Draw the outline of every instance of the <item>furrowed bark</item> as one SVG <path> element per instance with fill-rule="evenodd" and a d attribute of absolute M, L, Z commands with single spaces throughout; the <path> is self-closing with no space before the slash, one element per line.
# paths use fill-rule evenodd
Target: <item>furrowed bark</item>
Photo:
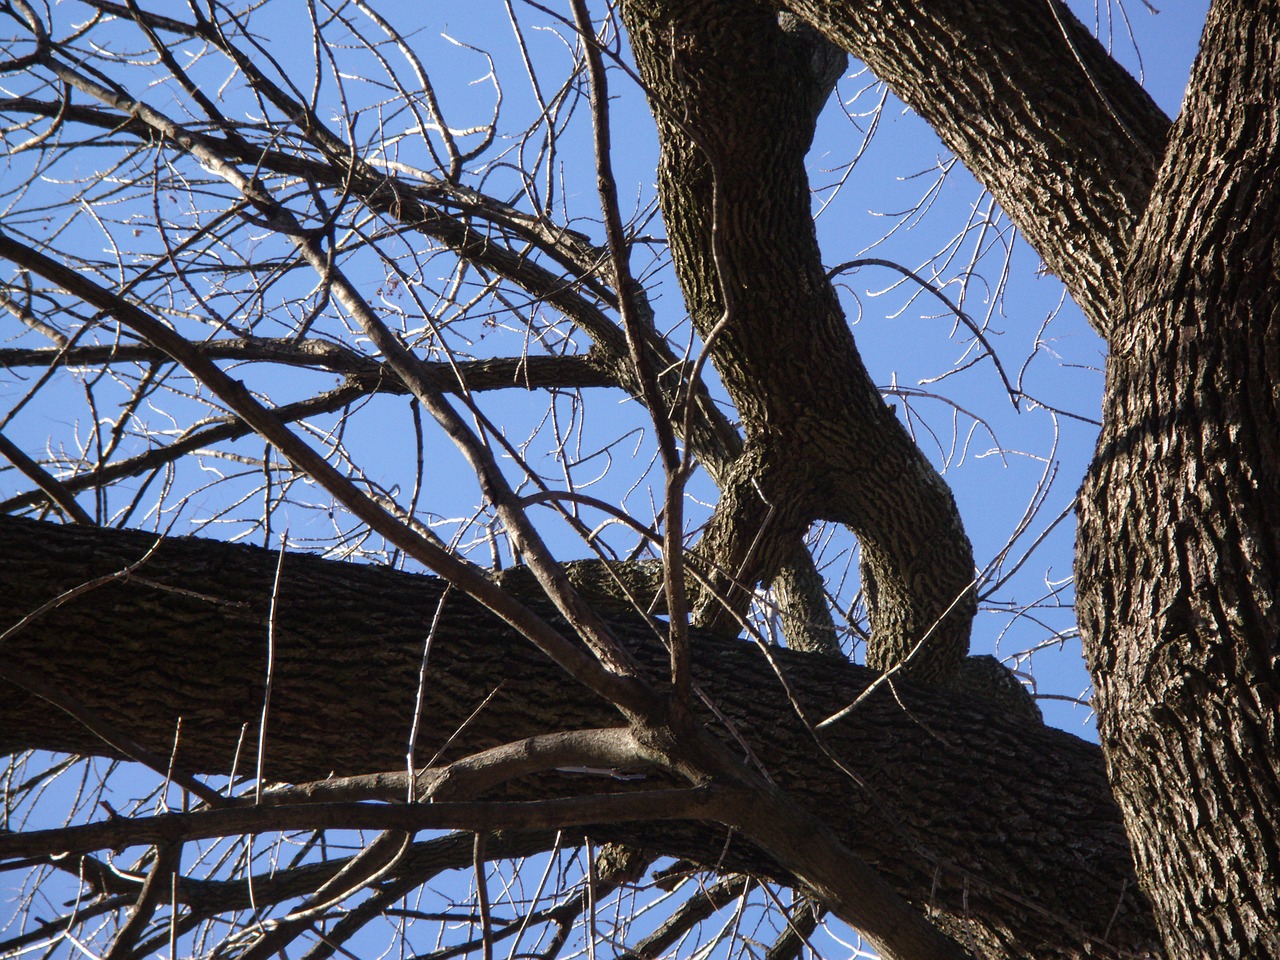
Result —
<path fill-rule="evenodd" d="M 1112 337 L 1104 427 L 1081 497 L 1077 570 L 1081 624 L 1094 681 L 1103 748 L 1134 845 L 1141 881 L 1153 901 L 1170 960 L 1208 957 L 1274 960 L 1280 951 L 1280 606 L 1280 269 L 1280 4 L 1219 1 L 1211 11 L 1183 115 L 1175 126 L 1149 209 L 1136 236 L 1125 288 L 1123 323 Z"/>
<path fill-rule="evenodd" d="M 944 683 L 953 678 L 967 652 L 973 605 L 973 554 L 949 490 L 884 403 L 863 364 L 824 268 L 814 232 L 804 158 L 814 134 L 812 47 L 780 27 L 775 12 L 746 0 L 691 3 L 633 0 L 623 5 L 631 46 L 654 109 L 662 151 L 659 172 L 660 199 L 687 308 L 743 421 L 746 445 L 700 550 L 747 587 L 772 580 L 785 558 L 785 546 L 818 518 L 846 523 L 861 540 L 864 580 L 879 587 L 868 591 L 872 633 L 866 661 L 879 669 L 901 667 L 904 674 Z"/>
<path fill-rule="evenodd" d="M 1133 884 L 1128 848 L 1096 748 L 1062 732 L 1018 722 L 989 704 L 902 682 L 897 691 L 910 714 L 884 689 L 828 730 L 831 747 L 863 780 L 862 786 L 834 767 L 803 728 L 759 649 L 699 632 L 694 645 L 696 680 L 782 788 L 816 814 L 851 848 L 959 942 L 1001 957 L 1120 957 L 1153 941 L 1149 915 Z M 188 772 L 228 773 L 243 725 L 258 723 L 265 669 L 266 625 L 277 553 L 242 546 L 178 538 L 164 543 L 133 580 L 86 593 L 7 638 L 3 663 L 38 672 L 150 748 L 167 755 L 182 717 L 177 764 Z M 443 585 L 434 579 L 289 554 L 277 606 L 271 733 L 264 762 L 266 777 L 287 782 L 402 768 L 424 639 Z M 420 757 L 432 756 L 486 697 L 494 696 L 464 730 L 444 759 L 527 735 L 616 723 L 613 708 L 593 698 L 492 616 L 456 594 L 447 603 L 433 650 Z M 0 622 L 6 627 L 61 591 L 136 560 L 155 542 L 152 535 L 2 519 L 0 533 Z M 0 683 L 0 751 L 39 748 L 109 754 L 93 735 L 51 706 Z M 774 655 L 814 721 L 832 714 L 875 678 L 874 672 L 817 656 L 776 649 Z M 657 830 L 601 826 L 597 836 L 716 864 L 726 849 L 722 829 L 668 825 Z M 665 674 L 666 652 L 647 626 L 617 618 L 615 630 L 656 679 Z M 508 788 L 501 796 L 547 796 L 598 788 L 602 780 L 568 774 Z M 775 863 L 737 841 L 723 866 L 788 880 Z M 737 742 L 707 718 L 734 751 Z"/>

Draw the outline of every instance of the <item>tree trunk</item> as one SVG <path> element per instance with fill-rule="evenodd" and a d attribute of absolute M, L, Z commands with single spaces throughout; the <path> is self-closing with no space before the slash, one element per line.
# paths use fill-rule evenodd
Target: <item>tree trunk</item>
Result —
<path fill-rule="evenodd" d="M 1004 958 L 1118 957 L 1150 947 L 1155 931 L 1132 877 L 1130 855 L 1097 748 L 1067 734 L 1005 715 L 991 704 L 904 683 L 882 690 L 828 730 L 829 746 L 862 780 L 855 783 L 816 748 L 758 648 L 699 632 L 695 643 L 697 681 L 781 787 L 802 801 L 912 902 L 926 908 L 939 926 L 983 955 Z M 228 774 L 243 730 L 255 738 L 265 676 L 266 624 L 277 555 L 255 548 L 176 538 L 166 542 L 130 580 L 86 592 L 34 621 L 6 640 L 0 675 L 35 674 L 167 758 L 181 717 L 178 767 L 193 772 Z M 290 554 L 277 605 L 275 665 L 266 766 L 268 778 L 291 781 L 402 768 L 425 636 L 443 587 L 434 579 Z M 501 623 L 455 592 L 448 600 L 430 658 L 426 724 L 416 755 L 429 759 L 488 695 L 495 695 L 453 743 L 449 756 L 540 732 L 618 723 L 616 711 L 593 699 Z M 156 540 L 145 534 L 0 519 L 0 624 L 9 625 L 60 592 L 139 560 Z M 102 754 L 114 752 L 69 716 L 7 683 L 0 683 L 0 751 L 36 748 Z M 772 650 L 812 721 L 831 715 L 864 690 L 875 673 L 818 655 Z M 718 864 L 726 849 L 723 829 L 665 824 L 655 829 L 602 827 L 596 835 Z M 666 652 L 645 625 L 618 620 L 616 629 L 659 677 L 666 669 Z M 776 867 L 739 843 L 731 845 L 724 866 L 781 878 Z M 524 787 L 542 792 L 585 789 L 580 777 Z"/>
<path fill-rule="evenodd" d="M 1079 611 L 1095 686 L 1103 748 L 1134 847 L 1141 883 L 1152 900 L 1170 958 L 1280 958 L 1280 607 L 1280 155 L 1280 4 L 1219 1 L 1211 11 L 1185 105 L 1136 239 L 1108 364 L 1104 430 L 1082 494 L 1078 553 Z"/>

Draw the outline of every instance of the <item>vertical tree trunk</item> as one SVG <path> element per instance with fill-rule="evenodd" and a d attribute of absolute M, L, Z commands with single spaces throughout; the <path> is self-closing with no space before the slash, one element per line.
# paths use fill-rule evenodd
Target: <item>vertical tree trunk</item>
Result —
<path fill-rule="evenodd" d="M 1150 206 L 1136 236 L 1108 364 L 1104 430 L 1081 496 L 1078 572 L 1081 623 L 1095 683 L 1103 748 L 1135 851 L 1140 879 L 1154 906 L 1170 960 L 1280 958 L 1280 680 L 1277 673 L 1280 646 L 1280 364 L 1280 2 L 1225 0 L 1211 10 L 1182 118 L 1176 123 Z"/>

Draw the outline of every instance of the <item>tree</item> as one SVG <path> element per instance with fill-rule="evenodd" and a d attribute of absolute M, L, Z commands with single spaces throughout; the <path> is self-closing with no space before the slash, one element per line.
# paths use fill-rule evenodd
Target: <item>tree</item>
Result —
<path fill-rule="evenodd" d="M 35 337 L 0 353 L 8 370 L 41 369 L 1 426 L 79 379 L 88 433 L 35 457 L 2 432 L 0 450 L 34 489 L 13 492 L 1 524 L 1 749 L 11 754 L 0 858 L 32 884 L 11 949 L 68 941 L 116 959 L 164 950 L 258 958 L 289 950 L 329 957 L 375 922 L 471 921 L 473 932 L 405 949 L 441 957 L 541 936 L 536 952 L 555 957 L 573 927 L 658 957 L 726 903 L 767 905 L 777 959 L 798 955 L 827 912 L 857 928 L 885 957 L 1280 957 L 1280 629 L 1274 604 L 1280 575 L 1279 278 L 1280 4 L 1220 0 L 1211 7 L 1182 115 L 1173 123 L 1065 7 L 1046 0 L 903 3 L 624 0 L 616 10 L 528 8 L 564 42 L 565 72 L 553 84 L 515 7 L 508 8 L 537 112 L 508 142 L 499 121 L 457 129 L 417 43 L 366 3 L 306 6 L 309 51 L 265 45 L 256 18 L 213 3 L 159 13 L 97 0 L 82 24 L 9 0 L 8 162 L 21 174 L 0 233 L 5 309 Z M 952 492 L 866 372 L 817 241 L 804 155 L 847 51 L 931 125 L 1016 225 L 1108 344 L 1102 436 L 1078 500 L 1077 607 L 1099 721 L 1100 749 L 1040 724 L 1010 673 L 967 652 L 983 581 Z M 654 461 L 652 516 L 586 492 L 573 453 L 581 397 L 608 387 L 632 397 Z M 619 83 L 643 90 L 657 130 L 663 242 L 646 207 L 625 218 L 610 141 Z M 480 488 L 484 509 L 444 540 L 421 504 L 443 463 L 430 430 L 453 441 Z M 859 601 L 849 629 L 838 628 L 809 531 L 821 522 L 857 537 Z M 514 383 L 549 394 L 544 427 L 566 466 L 550 484 L 513 436 L 529 412 L 485 402 L 484 392 Z M 589 225 L 563 185 L 576 115 L 590 122 L 598 202 Z M 146 799 L 117 812 L 99 766 L 30 750 L 130 761 L 164 778 Z M 392 403 L 408 415 L 391 440 L 415 460 L 409 494 L 384 481 L 367 447 Z M 203 512 L 272 549 L 114 529 Z M 311 511 L 333 521 L 325 552 L 379 567 L 283 549 L 280 525 Z M 668 248 L 692 329 L 663 332 L 652 279 Z M 474 869 L 473 902 L 421 907 L 418 892 L 445 870 Z M 626 891 L 672 888 L 688 875 L 708 878 L 656 924 Z M 37 801 L 79 773 L 71 824 L 51 826 Z M 59 897 L 61 871 L 84 897 L 50 920 L 36 906 Z M 710 483 L 716 505 L 690 538 L 691 491 Z M 984 326 L 948 302 L 982 354 L 994 357 Z M 569 533 L 596 552 L 577 564 L 554 558 Z M 611 895 L 634 912 L 605 926 L 597 908 Z M 560 851 L 584 843 L 580 886 Z M 865 646 L 863 666 L 848 662 L 848 630 Z M 264 505 L 251 524 L 233 511 L 249 497 Z M 545 884 L 564 884 L 555 907 L 540 907 Z M 512 878 L 498 865 L 540 855 Z M 764 935 L 733 929 L 728 949 Z"/>

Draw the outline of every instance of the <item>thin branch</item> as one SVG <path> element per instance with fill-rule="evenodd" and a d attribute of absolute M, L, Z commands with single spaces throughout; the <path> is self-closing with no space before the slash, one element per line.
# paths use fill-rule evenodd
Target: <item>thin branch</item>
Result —
<path fill-rule="evenodd" d="M 620 383 L 592 357 L 580 355 L 548 356 L 523 356 L 453 362 L 423 361 L 423 365 L 440 380 L 442 392 L 456 392 L 460 389 L 453 371 L 460 370 L 469 390 L 477 392 L 510 388 L 538 389 L 559 388 L 620 387 Z M 276 363 L 296 367 L 336 372 L 379 384 L 380 391 L 404 394 L 409 391 L 385 364 L 335 342 L 320 339 L 266 338 L 236 338 L 192 343 L 193 349 L 211 360 Z M 149 363 L 169 360 L 168 354 L 149 344 L 126 343 L 77 346 L 69 348 L 0 348 L 0 368 L 45 367 L 52 364 L 73 367 L 128 363 Z"/>
<path fill-rule="evenodd" d="M 190 876 L 179 876 L 176 890 L 162 890 L 162 902 L 188 906 L 195 913 L 207 916 L 250 908 L 255 902 L 260 908 L 311 894 L 347 867 L 354 857 L 339 857 L 266 872 L 235 880 L 200 879 Z M 380 887 L 383 891 L 398 887 L 391 901 L 419 884 L 446 871 L 460 869 L 471 863 L 471 831 L 458 831 L 411 845 L 400 859 L 395 876 Z M 141 882 L 89 856 L 77 858 L 45 857 L 40 860 L 83 881 L 99 896 L 109 896 L 125 903 L 136 901 Z M 555 831 L 505 831 L 492 837 L 486 852 L 493 859 L 527 856 L 555 847 Z M 22 944 L 4 940 L 0 945 L 0 953 Z"/>
<path fill-rule="evenodd" d="M 411 833 L 390 829 L 382 833 L 315 890 L 303 904 L 283 918 L 262 927 L 256 939 L 239 954 L 239 960 L 265 960 L 280 953 L 325 913 L 366 887 L 374 886 L 394 870 L 410 846 Z"/>
<path fill-rule="evenodd" d="M 655 544 L 662 544 L 663 538 L 650 527 L 643 524 L 624 511 L 598 498 L 574 491 L 544 490 L 532 494 L 521 496 L 518 503 L 522 506 L 548 502 L 571 502 L 589 506 L 606 514 L 633 530 L 646 540 Z"/>
<path fill-rule="evenodd" d="M 651 318 L 643 318 L 633 292 L 638 286 L 629 269 L 630 247 L 622 224 L 613 172 L 607 78 L 600 49 L 584 0 L 570 0 L 575 22 L 584 49 L 589 79 L 598 193 L 604 218 L 613 278 L 631 361 L 639 381 L 643 402 L 650 412 L 666 480 L 663 510 L 663 555 L 669 624 L 670 675 L 676 702 L 683 709 L 689 705 L 691 678 L 688 629 L 689 607 L 684 574 L 683 505 L 684 480 L 689 476 L 676 445 L 676 435 L 646 349 Z"/>
<path fill-rule="evenodd" d="M 385 881 L 365 899 L 355 905 L 310 948 L 302 960 L 324 960 L 340 950 L 342 945 L 370 922 L 381 916 L 394 913 L 389 909 L 393 903 L 445 868 L 441 861 L 448 859 L 447 867 L 458 869 L 474 861 L 474 838 L 468 833 L 459 832 L 414 846 L 404 857 L 399 876 Z M 520 836 L 506 832 L 486 836 L 485 857 L 492 860 L 552 849 L 557 845 L 558 834 L 528 834 L 542 839 L 537 844 L 519 843 Z M 495 933 L 495 941 L 519 930 L 519 923 Z M 422 855 L 427 847 L 439 848 L 440 852 L 429 860 Z M 467 952 L 474 947 L 445 952 L 437 960 Z"/>
<path fill-rule="evenodd" d="M 633 947 L 619 955 L 618 960 L 657 960 L 664 955 L 698 924 L 740 898 L 758 884 L 753 878 L 740 875 L 731 875 L 699 888 L 653 932 L 642 939 Z"/>
<path fill-rule="evenodd" d="M 1018 410 L 1018 398 L 1023 395 L 1010 381 L 996 352 L 987 339 L 982 329 L 968 314 L 933 284 L 921 277 L 913 271 L 893 261 L 876 258 L 862 258 L 842 263 L 828 270 L 826 275 L 829 281 L 847 270 L 868 266 L 878 266 L 891 269 L 912 280 L 943 303 L 970 331 L 983 347 L 993 362 L 1013 406 Z"/>
<path fill-rule="evenodd" d="M 477 831 L 474 838 L 473 857 L 478 909 L 480 917 L 482 953 L 483 960 L 493 960 L 493 946 L 492 923 L 486 870 L 485 849 L 486 834 Z"/>
<path fill-rule="evenodd" d="M 138 455 L 99 466 L 90 471 L 59 479 L 65 488 L 72 492 L 104 486 L 115 481 L 158 469 L 187 455 L 222 441 L 238 439 L 254 432 L 251 425 L 233 415 L 212 426 L 190 432 L 166 445 L 154 448 Z M 376 391 L 377 386 L 351 382 L 324 394 L 276 408 L 274 414 L 284 424 L 334 412 L 350 405 Z M 44 491 L 36 490 L 16 495 L 0 503 L 0 512 L 8 513 L 44 502 Z"/>
<path fill-rule="evenodd" d="M 256 803 L 260 803 L 262 795 L 268 726 L 275 679 L 277 629 L 276 625 L 281 581 L 288 540 L 287 530 L 281 538 L 271 592 L 267 624 L 267 650 L 265 678 L 259 724 L 255 771 L 254 798 Z"/>
<path fill-rule="evenodd" d="M 0 452 L 22 473 L 34 482 L 37 486 L 67 517 L 76 522 L 89 525 L 95 524 L 93 518 L 78 504 L 70 490 L 60 481 L 28 456 L 2 433 L 0 433 Z"/>
<path fill-rule="evenodd" d="M 388 800 L 404 799 L 411 788 L 421 801 L 469 799 L 517 777 L 558 769 L 585 768 L 623 771 L 656 764 L 655 759 L 642 749 L 626 727 L 559 732 L 535 736 L 490 748 L 442 767 L 421 769 L 414 775 L 412 788 L 409 774 L 403 771 L 391 771 L 291 785 L 263 792 L 262 802 L 271 805 L 375 799 Z"/>
<path fill-rule="evenodd" d="M 149 923 L 157 905 L 165 899 L 171 881 L 178 873 L 181 860 L 182 844 L 159 844 L 151 869 L 125 924 L 120 929 L 109 949 L 103 956 L 103 960 L 125 960 L 130 956 L 137 941 Z"/>
<path fill-rule="evenodd" d="M 84 825 L 46 830 L 0 834 L 0 861 L 47 854 L 77 855 L 100 849 L 299 830 L 457 830 L 556 829 L 600 823 L 646 822 L 672 820 L 717 820 L 726 815 L 723 806 L 725 794 L 716 786 L 704 785 L 691 788 L 642 791 L 545 800 L 501 802 L 470 801 L 407 805 L 353 802 L 231 808 L 190 813 L 171 813 L 132 819 L 120 817 Z"/>
<path fill-rule="evenodd" d="M 818 955 L 809 939 L 816 929 L 819 921 L 828 912 L 822 904 L 802 894 L 790 914 L 778 901 L 775 894 L 766 887 L 765 891 L 786 920 L 786 928 L 770 947 L 765 956 L 765 960 L 799 960 L 805 947 L 809 947 L 813 954 Z"/>

